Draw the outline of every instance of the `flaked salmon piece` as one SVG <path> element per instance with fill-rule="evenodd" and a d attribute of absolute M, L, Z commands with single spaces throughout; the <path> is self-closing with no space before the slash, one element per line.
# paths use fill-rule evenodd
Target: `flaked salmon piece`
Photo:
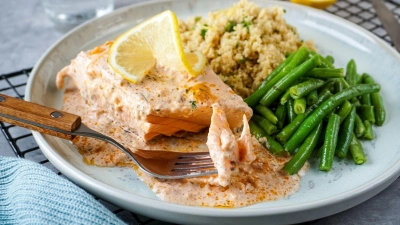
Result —
<path fill-rule="evenodd" d="M 211 122 L 212 109 L 211 105 L 215 103 L 219 104 L 225 113 L 230 128 L 236 128 L 242 126 L 241 118 L 244 113 L 249 119 L 252 115 L 252 111 L 242 99 L 232 91 L 230 87 L 223 83 L 217 75 L 208 66 L 204 69 L 203 73 L 195 78 L 191 78 L 186 74 L 158 65 L 139 84 L 133 84 L 125 80 L 111 69 L 107 62 L 108 52 L 112 42 L 108 42 L 90 51 L 82 52 L 66 67 L 57 74 L 57 88 L 63 88 L 65 77 L 71 77 L 88 107 L 98 110 L 112 118 L 119 121 L 145 141 L 148 141 L 157 136 L 170 135 L 172 131 L 176 132 L 183 131 L 196 132 L 209 126 Z"/>
<path fill-rule="evenodd" d="M 248 164 L 252 162 L 256 159 L 256 157 L 254 153 L 254 149 L 252 139 L 252 135 L 251 135 L 249 126 L 248 121 L 245 114 L 244 116 L 243 114 L 243 129 L 240 137 L 237 141 L 239 150 L 239 161 L 244 163 L 248 163 Z"/>
<path fill-rule="evenodd" d="M 213 177 L 210 181 L 225 187 L 230 184 L 230 179 L 233 169 L 237 168 L 238 163 L 245 163 L 249 164 L 256 159 L 253 149 L 253 145 L 248 123 L 245 115 L 243 115 L 243 121 L 244 125 L 241 137 L 237 139 L 230 128 L 225 114 L 222 108 L 216 103 L 212 105 L 213 111 L 210 128 L 209 129 L 208 136 L 206 144 L 209 149 L 210 155 L 218 172 L 218 176 L 215 180 Z"/>

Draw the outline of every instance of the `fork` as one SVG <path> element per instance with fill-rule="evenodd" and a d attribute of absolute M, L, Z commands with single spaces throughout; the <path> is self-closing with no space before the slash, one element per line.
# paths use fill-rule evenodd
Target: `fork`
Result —
<path fill-rule="evenodd" d="M 175 179 L 204 176 L 218 173 L 208 152 L 188 153 L 184 153 L 160 151 L 146 151 L 146 155 L 155 156 L 150 158 L 133 152 L 126 148 L 115 140 L 91 129 L 81 123 L 81 117 L 70 113 L 54 109 L 41 105 L 11 97 L 6 95 L 0 94 L 0 121 L 26 128 L 61 138 L 71 140 L 76 136 L 84 136 L 99 139 L 107 142 L 115 146 L 127 154 L 133 162 L 137 164 L 142 171 L 152 176 L 163 179 Z"/>

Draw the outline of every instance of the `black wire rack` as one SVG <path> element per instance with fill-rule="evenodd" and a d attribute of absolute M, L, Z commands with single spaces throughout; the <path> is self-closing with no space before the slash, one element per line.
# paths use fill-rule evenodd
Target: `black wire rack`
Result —
<path fill-rule="evenodd" d="M 370 2 L 361 0 L 348 0 L 344 1 L 340 0 L 325 10 L 328 12 L 337 15 L 363 27 L 389 43 L 391 46 L 392 43 L 376 14 Z M 41 164 L 47 167 L 61 176 L 63 176 L 48 160 L 41 152 L 29 130 L 11 125 L 6 123 L 0 122 L 1 131 L 9 144 L 15 156 L 28 159 Z M 22 99 L 24 98 L 26 83 L 32 68 L 1 75 L 0 76 L 0 93 Z M 164 224 L 168 223 L 155 220 L 124 210 L 102 199 L 96 198 L 99 201 L 120 218 L 130 224 L 138 224 L 143 225 L 148 224 L 153 225 Z M 400 22 L 400 0 L 386 0 L 385 4 Z M 307 222 L 306 224 L 313 224 L 313 222 Z"/>

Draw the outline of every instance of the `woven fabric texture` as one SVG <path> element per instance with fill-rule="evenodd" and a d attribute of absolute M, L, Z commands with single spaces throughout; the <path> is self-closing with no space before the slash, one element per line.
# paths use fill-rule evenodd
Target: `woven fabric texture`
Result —
<path fill-rule="evenodd" d="M 0 224 L 97 224 L 124 224 L 121 220 L 97 201 L 89 194 L 71 182 L 59 176 L 47 168 L 39 164 L 24 159 L 4 157 L 0 157 Z"/>

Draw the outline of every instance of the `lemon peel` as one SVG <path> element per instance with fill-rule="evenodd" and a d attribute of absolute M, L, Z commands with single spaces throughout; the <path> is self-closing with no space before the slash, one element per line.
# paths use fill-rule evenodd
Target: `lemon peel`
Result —
<path fill-rule="evenodd" d="M 188 73 L 192 78 L 198 75 L 202 72 L 206 63 L 206 58 L 201 52 L 185 53 L 184 51 L 180 34 L 178 20 L 175 14 L 171 11 L 167 10 L 149 19 L 127 31 L 115 40 L 109 51 L 108 62 L 111 67 L 116 73 L 132 83 L 140 82 L 158 62 L 159 63 L 169 68 Z"/>

